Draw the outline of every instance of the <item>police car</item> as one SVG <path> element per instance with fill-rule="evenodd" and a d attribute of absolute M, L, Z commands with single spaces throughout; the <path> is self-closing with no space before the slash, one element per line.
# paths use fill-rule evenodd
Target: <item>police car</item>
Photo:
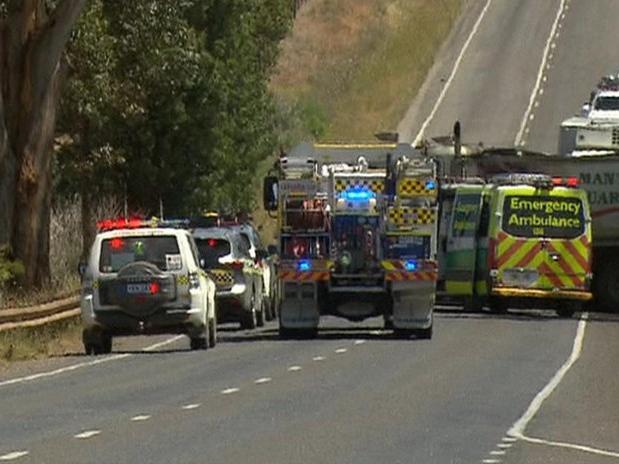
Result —
<path fill-rule="evenodd" d="M 189 231 L 182 227 L 186 224 L 181 221 L 145 221 L 137 219 L 118 219 L 98 222 L 99 231 L 92 246 L 88 262 L 79 266 L 82 277 L 81 302 L 81 316 L 83 324 L 83 343 L 86 354 L 101 354 L 111 352 L 113 336 L 145 334 L 186 334 L 190 339 L 190 349 L 204 349 L 215 346 L 217 337 L 216 332 L 215 284 L 202 269 L 197 247 Z"/>

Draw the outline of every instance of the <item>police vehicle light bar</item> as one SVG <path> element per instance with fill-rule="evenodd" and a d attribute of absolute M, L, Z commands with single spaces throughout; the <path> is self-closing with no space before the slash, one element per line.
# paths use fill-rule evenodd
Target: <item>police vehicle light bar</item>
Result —
<path fill-rule="evenodd" d="M 311 270 L 312 264 L 311 266 L 311 261 L 307 260 L 301 260 L 297 263 L 297 267 L 298 271 L 305 272 L 307 272 Z"/>
<path fill-rule="evenodd" d="M 154 217 L 153 219 L 147 220 L 139 218 L 126 218 L 106 219 L 99 221 L 97 221 L 96 226 L 99 232 L 128 229 L 165 227 L 170 228 L 187 228 L 189 225 L 189 220 L 185 219 L 175 219 L 161 220 Z"/>
<path fill-rule="evenodd" d="M 406 271 L 411 272 L 417 270 L 417 262 L 414 260 L 407 260 L 404 264 Z"/>
<path fill-rule="evenodd" d="M 356 187 L 351 189 L 342 191 L 339 198 L 349 201 L 367 201 L 376 198 L 376 194 L 373 191 L 363 188 Z"/>

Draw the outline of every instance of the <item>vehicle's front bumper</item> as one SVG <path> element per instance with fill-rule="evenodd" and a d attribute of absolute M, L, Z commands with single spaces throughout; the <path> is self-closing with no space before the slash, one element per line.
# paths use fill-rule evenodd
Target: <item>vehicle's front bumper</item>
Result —
<path fill-rule="evenodd" d="M 491 290 L 491 296 L 514 298 L 556 299 L 586 301 L 592 300 L 593 296 L 592 292 L 581 290 L 559 290 L 526 289 L 509 287 L 496 287 Z"/>

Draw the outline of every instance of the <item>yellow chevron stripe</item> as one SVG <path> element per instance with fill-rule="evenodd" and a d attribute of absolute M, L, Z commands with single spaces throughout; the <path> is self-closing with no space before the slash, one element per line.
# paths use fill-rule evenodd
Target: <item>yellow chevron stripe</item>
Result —
<path fill-rule="evenodd" d="M 526 241 L 521 244 L 519 249 L 500 267 L 503 268 L 508 268 L 515 267 L 518 262 L 538 244 L 534 241 Z M 533 262 L 539 257 L 536 256 L 528 267 L 532 267 Z"/>

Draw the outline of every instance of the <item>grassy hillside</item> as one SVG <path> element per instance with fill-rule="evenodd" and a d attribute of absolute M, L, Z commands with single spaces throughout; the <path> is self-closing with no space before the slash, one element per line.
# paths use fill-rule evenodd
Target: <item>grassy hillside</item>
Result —
<path fill-rule="evenodd" d="M 324 131 L 314 134 L 322 140 L 371 140 L 374 132 L 381 130 L 394 130 L 416 93 L 433 62 L 436 53 L 449 31 L 460 10 L 463 0 L 310 0 L 297 18 L 292 34 L 283 44 L 281 57 L 271 87 L 276 96 L 289 104 L 302 107 L 305 113 L 315 118 L 323 118 Z"/>

